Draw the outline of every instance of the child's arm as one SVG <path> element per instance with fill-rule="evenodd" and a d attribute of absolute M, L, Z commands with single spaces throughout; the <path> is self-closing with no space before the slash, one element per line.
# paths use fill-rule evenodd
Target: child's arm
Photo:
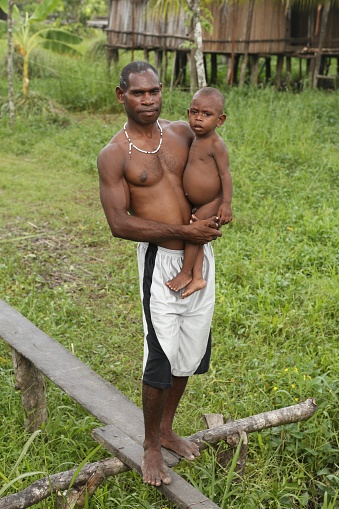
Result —
<path fill-rule="evenodd" d="M 214 148 L 214 156 L 215 162 L 217 166 L 220 178 L 222 187 L 222 202 L 219 208 L 218 214 L 219 220 L 220 225 L 226 224 L 232 221 L 232 209 L 231 205 L 232 199 L 232 181 L 231 174 L 229 168 L 229 158 L 227 149 L 225 144 L 221 137 L 216 141 Z"/>

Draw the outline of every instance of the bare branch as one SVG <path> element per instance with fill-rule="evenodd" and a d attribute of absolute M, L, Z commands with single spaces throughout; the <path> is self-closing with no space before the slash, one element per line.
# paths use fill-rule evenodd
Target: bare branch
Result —
<path fill-rule="evenodd" d="M 0 509 L 24 509 L 33 505 L 45 499 L 55 492 L 61 492 L 68 489 L 69 485 L 77 468 L 49 476 L 35 482 L 25 489 L 18 493 L 0 499 Z M 131 469 L 118 459 L 114 457 L 90 464 L 86 464 L 80 472 L 73 485 L 74 488 L 89 484 L 88 489 L 89 493 L 92 493 L 92 482 L 94 478 L 100 478 L 100 483 L 107 477 L 112 476 Z M 95 489 L 98 485 L 95 481 Z"/>
<path fill-rule="evenodd" d="M 317 406 L 313 398 L 309 398 L 304 402 L 291 406 L 271 411 L 266 412 L 234 421 L 230 421 L 220 427 L 212 429 L 200 431 L 188 437 L 188 440 L 194 441 L 199 446 L 200 450 L 205 448 L 210 444 L 215 444 L 222 440 L 226 439 L 228 435 L 233 435 L 242 431 L 249 433 L 272 427 L 293 423 L 306 420 L 315 413 Z"/>

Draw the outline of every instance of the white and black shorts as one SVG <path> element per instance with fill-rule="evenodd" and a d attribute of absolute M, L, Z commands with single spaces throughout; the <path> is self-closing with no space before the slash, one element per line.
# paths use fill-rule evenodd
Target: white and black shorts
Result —
<path fill-rule="evenodd" d="M 176 292 L 169 289 L 165 283 L 175 277 L 181 270 L 184 254 L 184 250 L 173 250 L 146 243 L 139 243 L 138 248 L 138 266 L 139 270 L 141 299 L 143 307 L 144 345 L 143 381 L 152 386 L 165 389 L 172 386 L 172 375 L 180 377 L 204 373 L 208 370 L 211 352 L 211 324 L 215 299 L 215 274 L 213 250 L 209 243 L 204 246 L 203 276 L 207 283 L 206 287 L 184 299 L 181 296 L 183 291 Z"/>

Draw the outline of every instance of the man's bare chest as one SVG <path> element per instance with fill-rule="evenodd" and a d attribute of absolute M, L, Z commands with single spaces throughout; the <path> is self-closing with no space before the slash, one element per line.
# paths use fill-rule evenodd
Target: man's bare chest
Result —
<path fill-rule="evenodd" d="M 131 159 L 128 160 L 125 166 L 125 179 L 129 184 L 137 186 L 153 186 L 165 180 L 178 177 L 181 178 L 183 171 L 183 165 L 177 157 L 167 152 L 164 151 L 160 154 L 136 154 L 132 153 Z"/>

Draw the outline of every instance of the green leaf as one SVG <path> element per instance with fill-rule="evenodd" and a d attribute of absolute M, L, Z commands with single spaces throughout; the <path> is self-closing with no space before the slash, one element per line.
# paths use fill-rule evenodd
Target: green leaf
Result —
<path fill-rule="evenodd" d="M 59 4 L 61 0 L 43 0 L 36 8 L 34 12 L 30 18 L 29 19 L 30 22 L 37 22 L 44 21 L 51 12 L 56 9 L 57 5 Z"/>
<path fill-rule="evenodd" d="M 13 473 L 18 467 L 21 462 L 25 456 L 30 446 L 34 440 L 41 432 L 41 430 L 36 430 L 29 438 L 25 444 L 19 456 L 19 457 L 11 471 L 9 475 L 9 479 L 11 477 Z"/>
<path fill-rule="evenodd" d="M 82 38 L 78 36 L 61 29 L 49 29 L 44 33 L 43 38 L 49 40 L 59 41 L 65 44 L 72 44 L 76 45 L 81 43 L 83 39 Z"/>
<path fill-rule="evenodd" d="M 7 15 L 8 11 L 8 0 L 0 0 L 0 7 Z"/>
<path fill-rule="evenodd" d="M 44 40 L 43 41 L 40 45 L 42 47 L 51 51 L 62 54 L 66 54 L 74 56 L 78 56 L 82 54 L 79 51 L 72 47 L 59 41 L 42 39 Z"/>
<path fill-rule="evenodd" d="M 18 476 L 14 479 L 7 483 L 0 491 L 0 496 L 14 484 L 19 480 L 29 477 L 42 474 L 44 475 L 46 474 L 42 471 L 32 471 L 34 472 L 24 473 Z"/>

